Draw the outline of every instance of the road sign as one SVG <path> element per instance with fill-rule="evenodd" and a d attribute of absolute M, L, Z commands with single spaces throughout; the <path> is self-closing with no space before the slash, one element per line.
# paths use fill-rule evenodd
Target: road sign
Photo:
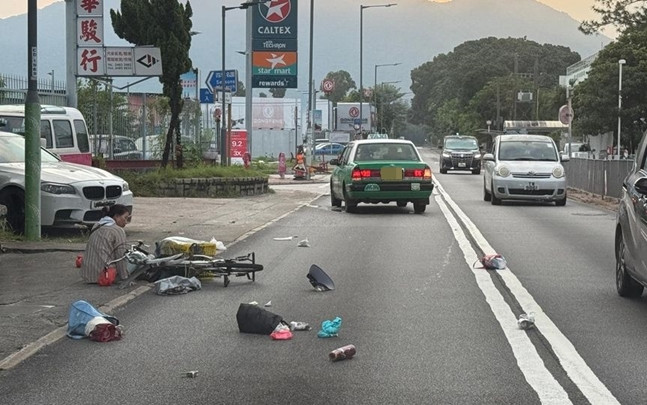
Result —
<path fill-rule="evenodd" d="M 214 102 L 214 98 L 213 93 L 206 88 L 201 88 L 200 91 L 200 103 L 207 104 L 213 104 Z"/>
<path fill-rule="evenodd" d="M 325 93 L 329 93 L 333 91 L 335 86 L 334 85 L 334 81 L 331 79 L 324 79 L 322 83 L 322 88 Z"/>
<path fill-rule="evenodd" d="M 565 125 L 569 125 L 570 122 L 572 122 L 573 116 L 573 110 L 569 109 L 568 105 L 563 105 L 559 110 L 559 119 L 561 123 Z"/>
<path fill-rule="evenodd" d="M 222 70 L 218 71 L 210 71 L 205 82 L 207 86 L 212 93 L 215 91 L 222 91 Z M 225 70 L 225 90 L 233 93 L 237 93 L 238 74 L 237 70 Z"/>

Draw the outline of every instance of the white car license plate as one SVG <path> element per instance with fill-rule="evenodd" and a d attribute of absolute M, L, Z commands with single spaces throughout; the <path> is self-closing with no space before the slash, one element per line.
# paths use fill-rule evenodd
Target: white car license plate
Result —
<path fill-rule="evenodd" d="M 100 209 L 107 206 L 108 207 L 109 207 L 115 204 L 117 202 L 113 200 L 104 200 L 102 201 L 92 201 L 91 204 L 91 209 Z"/>
<path fill-rule="evenodd" d="M 466 164 L 463 162 L 459 162 L 458 165 L 458 167 L 466 167 Z"/>

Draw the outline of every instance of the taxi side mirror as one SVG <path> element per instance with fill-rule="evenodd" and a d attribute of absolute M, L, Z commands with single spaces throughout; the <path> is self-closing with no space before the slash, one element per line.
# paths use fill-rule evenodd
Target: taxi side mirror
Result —
<path fill-rule="evenodd" d="M 328 164 L 338 166 L 339 164 L 339 159 L 335 158 L 330 160 L 329 159 Z"/>

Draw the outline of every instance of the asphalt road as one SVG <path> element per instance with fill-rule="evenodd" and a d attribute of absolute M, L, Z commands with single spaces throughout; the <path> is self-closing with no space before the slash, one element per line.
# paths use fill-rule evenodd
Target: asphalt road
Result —
<path fill-rule="evenodd" d="M 219 279 L 204 283 L 202 290 L 179 296 L 142 295 L 116 314 L 127 330 L 123 341 L 100 344 L 88 341 L 63 340 L 1 375 L 0 402 L 4 404 L 86 404 L 109 400 L 121 403 L 354 403 L 523 404 L 544 403 L 642 404 L 646 358 L 644 314 L 647 310 L 646 299 L 628 300 L 616 296 L 613 283 L 613 212 L 569 201 L 566 207 L 520 203 L 492 206 L 482 200 L 482 176 L 454 173 L 437 177 L 438 186 L 425 215 L 414 215 L 411 207 L 360 205 L 357 215 L 332 209 L 327 195 L 256 232 L 228 252 L 233 255 L 253 250 L 265 268 L 254 283 L 237 278 L 225 289 Z M 314 330 L 296 333 L 290 341 L 272 341 L 268 336 L 239 334 L 234 316 L 240 302 L 273 303 L 267 309 L 291 320 L 310 322 Z M 318 264 L 335 280 L 335 291 L 315 292 L 305 277 L 310 264 Z M 496 272 L 478 269 L 474 262 L 481 253 L 503 253 L 510 269 Z M 338 337 L 324 340 L 315 336 L 321 321 L 338 316 L 344 320 Z M 358 352 L 354 359 L 331 364 L 327 352 L 344 344 L 355 344 Z M 521 312 L 534 312 L 537 327 L 526 331 L 518 328 L 516 319 Z M 182 371 L 199 370 L 197 379 L 182 378 Z M 311 247 L 297 247 L 297 240 L 308 238 Z M 291 242 L 273 239 L 297 235 Z M 424 155 L 433 162 L 434 153 Z"/>

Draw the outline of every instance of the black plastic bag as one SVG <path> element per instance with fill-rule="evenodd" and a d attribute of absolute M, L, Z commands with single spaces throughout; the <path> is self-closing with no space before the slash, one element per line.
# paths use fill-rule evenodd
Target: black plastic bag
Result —
<path fill-rule="evenodd" d="M 259 307 L 257 305 L 241 303 L 237 312 L 236 317 L 240 333 L 249 333 L 270 335 L 283 319 L 280 315 L 275 314 Z"/>

